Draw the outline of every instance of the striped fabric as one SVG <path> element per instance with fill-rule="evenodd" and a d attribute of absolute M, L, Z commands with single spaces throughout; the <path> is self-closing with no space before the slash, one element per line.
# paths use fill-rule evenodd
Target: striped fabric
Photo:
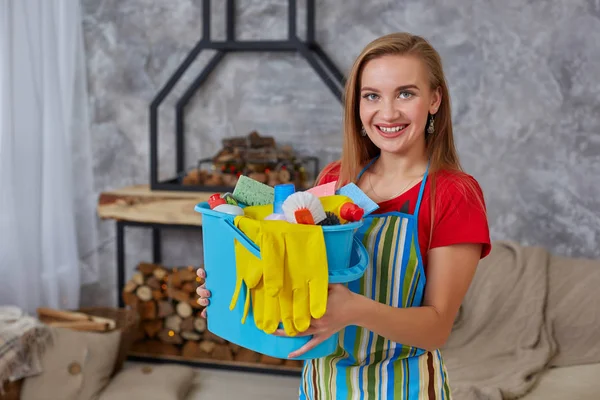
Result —
<path fill-rule="evenodd" d="M 350 326 L 340 333 L 340 342 L 336 352 L 328 357 L 305 362 L 300 390 L 300 399 L 325 399 L 329 400 L 350 399 L 437 399 L 451 400 L 445 367 L 439 351 L 430 352 L 393 342 L 363 328 Z M 418 306 L 422 304 L 425 284 L 425 277 L 418 245 L 416 223 L 416 216 L 400 213 L 389 214 L 366 217 L 365 223 L 357 233 L 371 256 L 370 265 L 362 278 L 349 284 L 350 289 L 382 303 L 397 307 Z"/>

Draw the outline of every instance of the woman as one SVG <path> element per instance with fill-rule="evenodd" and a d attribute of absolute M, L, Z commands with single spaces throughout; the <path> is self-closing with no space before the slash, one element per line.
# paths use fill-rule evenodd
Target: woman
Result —
<path fill-rule="evenodd" d="M 340 330 L 339 349 L 332 355 L 305 363 L 300 393 L 302 399 L 386 398 L 391 399 L 451 399 L 449 382 L 440 351 L 451 331 L 455 317 L 480 259 L 486 256 L 491 248 L 483 194 L 476 180 L 462 171 L 453 140 L 449 94 L 439 55 L 423 38 L 405 33 L 396 33 L 379 38 L 367 45 L 354 64 L 346 84 L 344 124 L 344 142 L 341 160 L 326 167 L 318 179 L 318 184 L 337 181 L 339 186 L 353 181 L 381 207 L 364 222 L 357 233 L 369 252 L 371 264 L 362 279 L 347 285 L 330 285 L 326 315 L 314 321 L 304 335 L 314 335 L 308 344 L 289 355 L 296 358 Z M 199 287 L 200 304 L 207 305 L 210 291 Z"/>

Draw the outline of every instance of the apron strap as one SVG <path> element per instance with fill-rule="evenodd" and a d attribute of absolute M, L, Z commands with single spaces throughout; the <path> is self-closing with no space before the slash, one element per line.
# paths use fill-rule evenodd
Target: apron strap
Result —
<path fill-rule="evenodd" d="M 414 211 L 413 215 L 415 215 L 418 219 L 418 215 L 420 207 L 425 186 L 427 180 L 429 167 L 430 163 L 428 162 L 426 170 L 424 174 L 424 176 L 421 183 L 417 201 Z"/>
<path fill-rule="evenodd" d="M 358 180 L 356 181 L 360 180 L 360 179 L 364 173 L 379 157 L 379 155 L 377 155 L 360 171 L 356 179 Z"/>

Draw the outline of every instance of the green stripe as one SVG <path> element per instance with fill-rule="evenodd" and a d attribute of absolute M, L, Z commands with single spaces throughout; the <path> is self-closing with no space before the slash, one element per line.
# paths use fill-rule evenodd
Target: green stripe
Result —
<path fill-rule="evenodd" d="M 414 245 L 414 241 L 411 241 L 409 257 L 407 264 L 404 279 L 403 296 L 402 307 L 408 307 L 412 305 L 412 304 L 408 302 L 408 297 L 410 293 L 411 289 L 415 283 L 415 273 L 417 269 L 418 260 L 416 254 L 416 250 Z"/>

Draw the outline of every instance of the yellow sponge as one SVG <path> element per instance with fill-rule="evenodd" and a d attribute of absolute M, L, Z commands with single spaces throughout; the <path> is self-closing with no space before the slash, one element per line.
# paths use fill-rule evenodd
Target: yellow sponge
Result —
<path fill-rule="evenodd" d="M 237 201 L 249 206 L 273 204 L 274 200 L 274 188 L 243 175 L 242 174 L 239 178 L 232 194 Z"/>

